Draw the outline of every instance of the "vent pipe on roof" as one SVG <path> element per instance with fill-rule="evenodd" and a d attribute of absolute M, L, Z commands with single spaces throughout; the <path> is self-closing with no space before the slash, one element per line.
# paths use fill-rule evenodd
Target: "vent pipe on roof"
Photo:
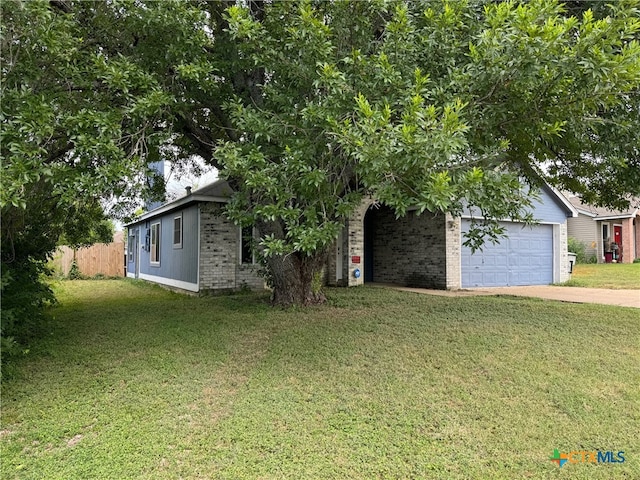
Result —
<path fill-rule="evenodd" d="M 191 186 L 187 186 L 186 188 L 185 186 L 186 191 L 186 195 L 188 196 L 192 194 L 191 193 L 192 187 Z"/>

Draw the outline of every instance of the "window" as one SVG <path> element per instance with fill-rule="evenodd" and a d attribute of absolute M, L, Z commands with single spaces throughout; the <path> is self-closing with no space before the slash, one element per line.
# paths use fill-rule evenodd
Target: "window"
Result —
<path fill-rule="evenodd" d="M 135 237 L 132 233 L 132 235 L 129 235 L 128 240 L 127 252 L 128 254 L 128 262 L 132 264 L 135 260 Z"/>
<path fill-rule="evenodd" d="M 253 227 L 245 227 L 241 229 L 240 256 L 240 260 L 242 264 L 251 264 L 255 263 L 255 259 L 253 253 Z"/>
<path fill-rule="evenodd" d="M 160 235 L 161 231 L 159 221 L 158 223 L 151 224 L 150 259 L 151 265 L 159 266 L 160 262 Z"/>
<path fill-rule="evenodd" d="M 182 248 L 182 231 L 183 219 L 181 214 L 180 216 L 174 217 L 173 243 L 173 248 L 178 249 Z"/>

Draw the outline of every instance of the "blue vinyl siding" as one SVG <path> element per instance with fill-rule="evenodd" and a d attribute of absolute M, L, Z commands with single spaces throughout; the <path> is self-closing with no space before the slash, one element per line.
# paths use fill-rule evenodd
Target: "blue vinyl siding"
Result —
<path fill-rule="evenodd" d="M 161 226 L 160 237 L 160 264 L 156 266 L 150 264 L 150 252 L 144 249 L 140 253 L 140 273 L 196 284 L 198 283 L 198 240 L 199 236 L 198 225 L 198 207 L 194 205 L 183 209 L 170 212 L 158 217 L 150 219 L 137 225 L 141 229 L 140 240 L 145 246 L 145 237 L 152 224 L 160 222 Z M 174 218 L 182 214 L 182 248 L 173 248 Z"/>
<path fill-rule="evenodd" d="M 549 193 L 548 188 L 543 188 L 540 194 L 540 200 L 533 201 L 533 207 L 534 217 L 541 222 L 548 223 L 563 223 L 566 221 L 568 213 L 565 207 L 560 205 L 556 196 Z"/>
<path fill-rule="evenodd" d="M 534 200 L 532 203 L 532 208 L 529 210 L 533 212 L 534 218 L 538 221 L 544 223 L 555 223 L 559 224 L 565 222 L 569 213 L 566 206 L 562 205 L 555 195 L 546 187 L 539 192 L 539 200 Z M 472 212 L 468 207 L 464 207 L 462 217 L 470 216 Z M 476 208 L 473 213 L 475 217 L 481 217 L 479 212 Z"/>

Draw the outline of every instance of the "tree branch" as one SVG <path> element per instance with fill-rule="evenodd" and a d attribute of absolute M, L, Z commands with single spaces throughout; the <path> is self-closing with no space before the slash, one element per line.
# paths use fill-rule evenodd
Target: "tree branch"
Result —
<path fill-rule="evenodd" d="M 214 141 L 210 133 L 198 125 L 191 119 L 183 115 L 178 115 L 176 125 L 182 134 L 192 143 L 196 150 L 197 154 L 204 158 L 209 163 L 210 163 L 217 168 L 220 168 L 213 156 L 213 150 L 215 146 Z"/>
<path fill-rule="evenodd" d="M 61 11 L 64 13 L 68 14 L 72 12 L 72 10 L 70 6 L 66 1 L 67 0 L 50 0 L 49 4 L 53 8 Z"/>

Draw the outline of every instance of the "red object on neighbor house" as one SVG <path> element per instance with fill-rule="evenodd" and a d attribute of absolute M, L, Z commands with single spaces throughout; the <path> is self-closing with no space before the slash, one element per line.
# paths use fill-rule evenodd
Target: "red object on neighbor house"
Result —
<path fill-rule="evenodd" d="M 351 258 L 351 262 L 355 264 L 360 264 L 361 262 L 361 257 L 359 256 L 352 256 Z"/>
<path fill-rule="evenodd" d="M 622 226 L 616 225 L 615 224 L 613 228 L 614 232 L 614 242 L 619 245 L 623 244 L 622 243 L 621 232 L 622 234 Z"/>
<path fill-rule="evenodd" d="M 612 263 L 613 257 L 613 253 L 611 252 L 606 252 L 605 255 L 605 263 Z"/>

